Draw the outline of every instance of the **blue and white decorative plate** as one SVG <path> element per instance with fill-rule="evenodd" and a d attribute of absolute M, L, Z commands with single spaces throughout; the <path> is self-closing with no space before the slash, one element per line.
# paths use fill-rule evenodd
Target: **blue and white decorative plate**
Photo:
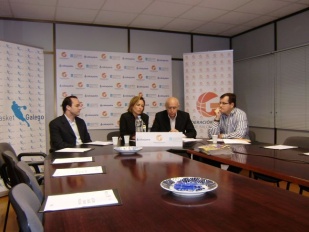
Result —
<path fill-rule="evenodd" d="M 131 155 L 136 153 L 141 150 L 142 150 L 142 147 L 130 146 L 124 146 L 120 147 L 115 147 L 114 150 L 115 150 L 121 154 L 126 155 Z"/>
<path fill-rule="evenodd" d="M 215 190 L 218 186 L 219 185 L 215 182 L 211 180 L 205 178 L 197 177 L 175 177 L 177 178 L 173 178 L 167 179 L 161 182 L 160 185 L 163 189 L 173 192 L 174 194 L 189 197 L 199 196 L 202 195 L 207 192 Z"/>

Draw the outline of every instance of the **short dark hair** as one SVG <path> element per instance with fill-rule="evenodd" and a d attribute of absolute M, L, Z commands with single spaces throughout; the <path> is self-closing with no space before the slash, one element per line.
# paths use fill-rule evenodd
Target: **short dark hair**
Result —
<path fill-rule="evenodd" d="M 63 113 L 67 112 L 66 111 L 66 106 L 72 106 L 72 100 L 70 99 L 74 98 L 77 99 L 77 97 L 72 95 L 72 96 L 65 97 L 63 101 L 61 107 L 62 105 Z"/>
<path fill-rule="evenodd" d="M 234 103 L 234 107 L 236 107 L 236 95 L 232 93 L 226 93 L 222 95 L 221 95 L 220 99 L 221 99 L 227 96 L 229 98 L 228 102 L 229 100 L 229 104 Z"/>
<path fill-rule="evenodd" d="M 139 96 L 134 96 L 130 101 L 128 108 L 128 112 L 131 112 L 132 114 L 132 109 L 135 104 L 140 100 L 142 100 L 144 103 L 144 109 L 145 107 L 145 101 L 143 97 Z M 144 110 L 143 108 L 143 110 L 142 113 Z"/>

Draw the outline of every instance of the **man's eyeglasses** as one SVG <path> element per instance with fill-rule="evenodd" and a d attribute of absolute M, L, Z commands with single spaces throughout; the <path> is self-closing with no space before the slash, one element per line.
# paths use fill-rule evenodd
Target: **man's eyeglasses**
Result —
<path fill-rule="evenodd" d="M 226 105 L 230 103 L 224 102 L 219 102 L 219 105 Z"/>

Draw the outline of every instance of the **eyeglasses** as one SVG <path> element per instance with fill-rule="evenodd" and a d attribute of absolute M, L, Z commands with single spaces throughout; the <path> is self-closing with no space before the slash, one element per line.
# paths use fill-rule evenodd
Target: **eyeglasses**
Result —
<path fill-rule="evenodd" d="M 223 104 L 221 105 L 226 105 L 230 103 L 223 102 L 219 102 L 219 105 Z"/>

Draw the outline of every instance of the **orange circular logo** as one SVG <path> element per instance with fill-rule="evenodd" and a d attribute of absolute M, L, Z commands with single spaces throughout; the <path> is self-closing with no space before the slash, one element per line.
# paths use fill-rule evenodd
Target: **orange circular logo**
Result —
<path fill-rule="evenodd" d="M 156 88 L 157 87 L 155 82 L 154 84 L 153 82 L 152 87 L 152 88 Z"/>
<path fill-rule="evenodd" d="M 102 55 L 101 53 L 101 58 L 104 59 L 106 59 L 107 58 L 105 53 L 103 53 Z"/>
<path fill-rule="evenodd" d="M 77 65 L 78 68 L 83 68 L 83 64 L 80 62 L 78 62 Z"/>
<path fill-rule="evenodd" d="M 116 87 L 119 88 L 123 87 L 122 86 L 121 83 L 117 82 L 119 83 L 116 83 Z"/>
<path fill-rule="evenodd" d="M 107 75 L 106 73 L 102 73 L 101 76 L 103 79 L 106 79 Z"/>
<path fill-rule="evenodd" d="M 138 79 L 141 79 L 139 80 L 143 79 L 143 75 L 142 74 L 138 74 Z"/>
<path fill-rule="evenodd" d="M 116 103 L 118 107 L 121 107 L 122 105 L 123 104 L 119 101 Z"/>
<path fill-rule="evenodd" d="M 207 107 L 208 101 L 212 100 L 212 99 L 217 97 L 217 94 L 216 94 L 212 92 L 206 92 L 199 96 L 199 97 L 196 104 L 196 108 L 201 115 L 205 117 L 210 117 L 215 116 L 215 112 L 214 112 L 217 107 L 218 107 L 218 103 L 211 103 L 210 106 L 210 110 L 207 110 Z"/>
<path fill-rule="evenodd" d="M 157 135 L 156 138 L 157 141 L 162 141 L 163 140 L 162 135 Z"/>
<path fill-rule="evenodd" d="M 67 57 L 67 53 L 66 52 L 62 52 L 61 55 L 61 57 L 66 58 Z"/>
<path fill-rule="evenodd" d="M 153 101 L 152 104 L 155 108 L 157 106 L 157 102 L 155 101 Z"/>
<path fill-rule="evenodd" d="M 102 114 L 102 116 L 106 117 L 107 116 L 107 112 L 105 111 L 103 111 Z"/>
<path fill-rule="evenodd" d="M 64 98 L 68 96 L 67 92 L 62 92 L 62 95 Z"/>
<path fill-rule="evenodd" d="M 154 65 L 152 65 L 151 68 L 151 70 L 155 71 L 156 70 L 156 66 Z"/>
<path fill-rule="evenodd" d="M 107 93 L 106 92 L 102 92 L 101 96 L 103 97 L 107 97 Z"/>
<path fill-rule="evenodd" d="M 78 82 L 77 86 L 78 84 L 78 87 L 83 87 L 83 83 L 82 82 Z"/>
<path fill-rule="evenodd" d="M 140 54 L 137 58 L 138 61 L 142 61 L 142 59 L 143 59 L 141 55 Z"/>
<path fill-rule="evenodd" d="M 116 68 L 117 70 L 121 69 L 121 65 L 120 64 L 116 64 Z"/>
<path fill-rule="evenodd" d="M 62 77 L 67 77 L 67 73 L 66 72 L 62 72 Z"/>

